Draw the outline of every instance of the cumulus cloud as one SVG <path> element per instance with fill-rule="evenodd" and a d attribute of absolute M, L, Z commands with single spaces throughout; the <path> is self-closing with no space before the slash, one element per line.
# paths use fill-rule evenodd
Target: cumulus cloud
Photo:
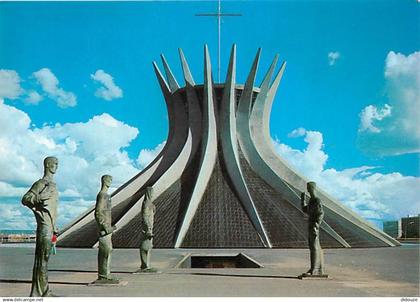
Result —
<path fill-rule="evenodd" d="M 305 173 L 309 178 L 313 178 L 320 173 L 321 173 L 328 159 L 328 155 L 322 151 L 323 145 L 323 134 L 317 131 L 308 131 L 303 128 L 299 128 L 292 131 L 289 135 L 289 137 L 304 137 L 304 141 L 308 144 L 305 150 L 297 150 L 285 144 L 280 144 L 277 140 L 273 141 L 277 150 L 282 156 L 285 156 L 292 165 Z"/>
<path fill-rule="evenodd" d="M 34 215 L 30 209 L 22 205 L 18 202 L 9 203 L 0 201 L 0 214 L 3 219 L 0 222 L 0 229 L 3 230 L 7 229 L 24 230 L 36 230 L 36 222 Z M 57 225 L 61 227 L 66 225 L 95 204 L 95 200 L 85 200 L 80 198 L 78 199 L 67 200 L 62 198 L 62 194 L 60 194 L 60 199 L 58 209 L 59 214 L 57 218 Z"/>
<path fill-rule="evenodd" d="M 102 98 L 108 101 L 109 101 L 116 98 L 120 98 L 123 96 L 123 92 L 121 88 L 116 85 L 112 76 L 102 70 L 98 70 L 93 74 L 91 74 L 91 78 L 95 81 L 99 82 L 102 86 L 97 89 L 95 93 L 95 96 Z"/>
<path fill-rule="evenodd" d="M 55 75 L 54 75 L 50 69 L 46 68 L 42 68 L 32 74 L 41 86 L 43 90 L 52 100 L 56 101 L 57 105 L 62 108 L 73 107 L 77 105 L 77 99 L 75 94 L 71 92 L 68 92 L 59 87 L 59 81 Z"/>
<path fill-rule="evenodd" d="M 86 200 L 82 198 L 77 198 L 69 200 L 63 199 L 65 200 L 60 200 L 59 209 L 58 208 L 59 214 L 57 218 L 57 223 L 60 227 L 65 226 L 73 221 L 77 217 L 83 213 L 91 207 L 95 205 L 95 199 L 90 200 Z"/>
<path fill-rule="evenodd" d="M 56 175 L 56 179 L 60 192 L 60 214 L 65 216 L 58 221 L 62 224 L 67 222 L 92 205 L 100 185 L 100 177 L 104 174 L 113 174 L 113 188 L 117 187 L 139 172 L 135 161 L 130 159 L 125 149 L 138 135 L 138 129 L 115 119 L 110 115 L 105 113 L 94 117 L 85 122 L 48 125 L 41 127 L 31 127 L 31 119 L 26 113 L 0 100 L 0 146 L 0 170 L 6 173 L 0 173 L 0 208 L 8 211 L 8 216 L 1 215 L 4 228 L 15 226 L 19 226 L 18 221 L 23 220 L 21 216 L 32 217 L 32 212 L 23 211 L 19 200 L 34 181 L 42 177 L 43 165 L 43 158 L 50 155 L 58 156 L 59 160 L 59 167 Z M 15 215 L 19 215 L 20 219 L 15 219 Z M 25 226 L 21 224 L 19 228 Z"/>
<path fill-rule="evenodd" d="M 389 100 L 389 105 L 385 104 L 382 109 L 372 105 L 365 107 L 360 114 L 361 122 L 361 130 L 365 124 L 368 131 L 359 131 L 358 142 L 361 149 L 374 154 L 385 155 L 394 155 L 420 152 L 420 125 L 418 121 L 420 114 L 420 52 L 415 52 L 411 54 L 407 55 L 390 51 L 386 57 L 384 74 L 386 82 L 386 93 Z M 380 121 L 380 127 L 375 126 L 371 123 L 369 128 L 369 122 Z"/>
<path fill-rule="evenodd" d="M 24 230 L 36 230 L 36 222 L 34 216 L 29 208 L 15 204 L 0 203 L 0 216 L 3 218 L 0 221 L 0 229 L 5 230 L 9 229 Z"/>
<path fill-rule="evenodd" d="M 408 214 L 413 215 L 418 215 L 418 198 L 417 193 L 420 189 L 420 177 L 405 176 L 399 173 L 394 173 L 384 174 L 375 172 L 376 167 L 364 166 L 338 170 L 331 168 L 327 169 L 325 168 L 328 156 L 323 149 L 323 136 L 319 131 L 305 131 L 305 134 L 301 136 L 307 144 L 305 149 L 301 150 L 295 149 L 276 140 L 272 140 L 276 150 L 289 164 L 308 178 L 317 182 L 319 186 L 336 198 L 341 202 L 365 218 L 371 220 L 394 219 L 399 218 Z"/>
<path fill-rule="evenodd" d="M 0 196 L 5 197 L 21 197 L 27 190 L 27 188 L 25 187 L 20 187 L 14 186 L 6 182 L 0 181 Z"/>
<path fill-rule="evenodd" d="M 331 66 L 335 65 L 336 61 L 340 58 L 340 53 L 337 51 L 333 52 L 329 52 L 328 55 L 328 62 L 330 66 Z"/>
<path fill-rule="evenodd" d="M 0 99 L 5 99 L 3 98 L 11 99 L 15 99 L 19 97 L 23 92 L 23 90 L 20 85 L 21 80 L 17 72 L 13 70 L 10 70 L 0 69 Z"/>
<path fill-rule="evenodd" d="M 360 114 L 360 124 L 359 131 L 366 131 L 376 133 L 378 133 L 382 131 L 377 127 L 372 124 L 376 121 L 380 121 L 387 117 L 391 116 L 392 108 L 390 105 L 387 104 L 386 103 L 382 109 L 378 109 L 378 108 L 372 105 L 370 105 L 364 108 Z"/>
<path fill-rule="evenodd" d="M 43 98 L 38 92 L 34 91 L 29 91 L 27 96 L 24 100 L 25 103 L 27 104 L 36 105 L 40 103 L 40 102 Z"/>
<path fill-rule="evenodd" d="M 156 146 L 155 148 L 151 149 L 142 149 L 139 153 L 137 160 L 138 165 L 141 169 L 145 168 L 148 164 L 152 162 L 161 151 L 166 143 L 166 141 L 163 141 L 163 142 Z"/>
<path fill-rule="evenodd" d="M 289 133 L 288 136 L 289 137 L 293 138 L 303 136 L 306 134 L 306 129 L 305 129 L 301 127 L 299 128 L 298 128 Z"/>

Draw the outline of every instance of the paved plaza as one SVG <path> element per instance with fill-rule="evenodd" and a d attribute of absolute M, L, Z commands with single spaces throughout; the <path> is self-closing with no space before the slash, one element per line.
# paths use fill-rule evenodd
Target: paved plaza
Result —
<path fill-rule="evenodd" d="M 96 265 L 97 249 L 58 249 L 57 255 L 51 255 L 49 269 L 50 287 L 56 295 L 64 297 L 75 296 L 252 296 L 397 296 L 405 297 L 419 296 L 419 245 L 404 245 L 400 247 L 388 248 L 354 249 L 324 249 L 327 273 L 331 276 L 329 280 L 298 280 L 297 276 L 308 269 L 309 261 L 309 251 L 305 249 L 247 249 L 229 250 L 215 249 L 211 250 L 157 249 L 153 251 L 152 264 L 160 270 L 159 274 L 136 275 L 131 273 L 139 268 L 139 252 L 135 249 L 115 249 L 113 253 L 113 273 L 118 278 L 129 283 L 125 286 L 111 287 L 88 286 L 96 277 Z M 34 245 L 25 246 L 0 245 L 0 296 L 27 296 L 29 292 L 34 253 Z M 231 254 L 238 252 L 244 253 L 263 265 L 263 268 L 244 268 L 200 269 L 174 268 L 187 253 L 198 254 L 208 253 L 215 254 Z"/>

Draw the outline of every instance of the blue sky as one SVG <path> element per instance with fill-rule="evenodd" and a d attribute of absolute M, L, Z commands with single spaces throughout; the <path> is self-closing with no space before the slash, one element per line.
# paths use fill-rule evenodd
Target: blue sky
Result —
<path fill-rule="evenodd" d="M 29 214 L 20 209 L 19 196 L 40 174 L 40 160 L 48 152 L 63 157 L 62 187 L 63 205 L 68 211 L 62 223 L 67 222 L 92 203 L 98 187 L 94 181 L 89 183 L 93 188 L 87 190 L 78 183 L 88 172 L 96 176 L 111 169 L 115 175 L 115 185 L 121 184 L 144 166 L 166 139 L 168 123 L 165 104 L 150 63 L 164 53 L 179 81 L 183 84 L 177 48 L 183 48 L 196 81 L 201 83 L 203 76 L 203 44 L 209 44 L 213 66 L 217 66 L 217 36 L 216 19 L 207 17 L 195 17 L 196 13 L 215 12 L 218 4 L 212 1 L 161 2 L 0 2 L 0 71 L 0 97 L 2 101 L 3 127 L 0 131 L 0 201 L 4 214 L 15 218 L 0 224 L 0 228 L 23 227 L 16 216 Z M 350 207 L 374 222 L 419 212 L 419 200 L 415 193 L 419 188 L 419 130 L 415 117 L 419 112 L 419 61 L 419 4 L 415 1 L 227 1 L 222 3 L 224 12 L 241 13 L 242 17 L 224 18 L 222 25 L 221 78 L 224 79 L 231 43 L 237 43 L 237 81 L 243 83 L 258 47 L 263 47 L 257 83 L 261 79 L 276 53 L 287 62 L 287 68 L 273 106 L 271 121 L 271 133 L 277 150 L 299 170 L 317 180 Z M 37 145 L 32 154 L 26 151 L 34 137 Z M 18 160 L 11 169 L 7 159 L 15 156 Z M 12 128 L 17 134 L 12 138 L 3 130 Z M 110 156 L 99 161 L 97 152 Z M 70 163 L 81 164 L 70 170 Z M 87 162 L 95 167 L 84 168 Z"/>

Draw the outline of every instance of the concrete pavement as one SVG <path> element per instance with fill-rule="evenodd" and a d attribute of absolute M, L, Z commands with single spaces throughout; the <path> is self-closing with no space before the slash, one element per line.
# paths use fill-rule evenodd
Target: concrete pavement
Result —
<path fill-rule="evenodd" d="M 110 287 L 86 286 L 96 279 L 96 249 L 58 249 L 57 255 L 51 256 L 49 267 L 50 287 L 56 295 L 63 296 L 240 296 L 338 296 L 342 297 L 349 296 L 419 296 L 419 245 L 404 245 L 400 247 L 361 249 L 330 249 L 324 250 L 326 269 L 331 278 L 327 280 L 298 280 L 297 276 L 308 269 L 309 261 L 309 251 L 305 249 L 242 249 L 228 250 L 216 249 L 210 250 L 188 249 L 155 249 L 152 255 L 152 264 L 163 273 L 157 274 L 136 275 L 130 274 L 139 268 L 139 252 L 135 249 L 116 249 L 113 253 L 113 272 L 116 277 L 129 283 L 125 286 Z M 34 252 L 33 245 L 22 246 L 0 245 L 0 296 L 25 296 L 29 294 Z M 196 269 L 174 268 L 186 253 L 207 253 L 218 254 L 241 252 L 246 254 L 265 266 L 257 269 Z"/>

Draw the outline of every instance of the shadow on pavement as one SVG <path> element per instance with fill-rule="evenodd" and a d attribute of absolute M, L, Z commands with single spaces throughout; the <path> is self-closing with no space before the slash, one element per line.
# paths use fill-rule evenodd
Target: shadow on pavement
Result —
<path fill-rule="evenodd" d="M 214 276 L 221 277 L 219 276 L 230 277 L 249 278 L 270 278 L 289 279 L 295 279 L 299 280 L 300 279 L 296 276 L 290 276 L 270 275 L 262 275 L 242 274 L 230 274 L 212 273 L 192 272 L 181 273 L 177 273 L 173 272 L 175 273 L 167 273 L 170 274 L 178 274 L 197 275 L 210 276 Z"/>
<path fill-rule="evenodd" d="M 69 269 L 50 269 L 47 271 L 52 272 L 64 272 L 81 273 L 96 273 L 99 271 L 95 270 L 87 270 Z M 120 273 L 125 274 L 123 273 L 131 274 L 136 271 L 116 271 L 112 270 L 112 273 L 117 273 L 122 274 Z"/>
<path fill-rule="evenodd" d="M 91 283 L 89 282 L 74 282 L 56 281 L 50 281 L 47 283 L 51 284 L 70 285 L 88 285 Z M 32 283 L 32 280 L 25 280 L 7 279 L 0 279 L 0 283 Z"/>

